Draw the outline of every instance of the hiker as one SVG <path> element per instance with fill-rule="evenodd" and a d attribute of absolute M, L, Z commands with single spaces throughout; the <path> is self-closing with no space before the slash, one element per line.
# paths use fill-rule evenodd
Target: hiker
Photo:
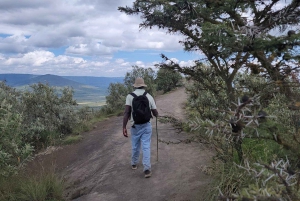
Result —
<path fill-rule="evenodd" d="M 144 91 L 147 86 L 144 82 L 143 78 L 136 78 L 135 83 L 132 85 L 135 89 L 133 93 L 127 95 L 126 99 L 124 116 L 123 121 L 123 135 L 128 138 L 128 134 L 126 126 L 129 119 L 131 123 L 131 136 L 132 150 L 131 165 L 133 170 L 136 170 L 139 159 L 140 149 L 142 145 L 143 157 L 142 161 L 144 166 L 143 170 L 145 174 L 145 178 L 151 177 L 151 165 L 150 161 L 151 155 L 151 151 L 150 146 L 151 144 L 152 126 L 150 122 L 150 118 L 152 118 L 151 112 L 156 118 L 158 115 L 156 105 L 153 97 L 148 93 Z"/>

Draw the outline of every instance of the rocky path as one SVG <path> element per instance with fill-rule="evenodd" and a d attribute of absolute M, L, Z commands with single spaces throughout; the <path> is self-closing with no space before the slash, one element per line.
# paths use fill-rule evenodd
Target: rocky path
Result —
<path fill-rule="evenodd" d="M 64 147 L 44 156 L 39 156 L 36 160 L 38 165 L 49 166 L 53 166 L 60 175 L 64 178 L 66 186 L 65 196 L 67 200 L 80 201 L 199 201 L 203 200 L 210 178 L 201 172 L 200 167 L 208 164 L 212 155 L 208 148 L 201 144 L 193 142 L 188 144 L 184 143 L 175 144 L 159 143 L 159 160 L 157 161 L 156 145 L 155 119 L 152 123 L 153 127 L 152 144 L 152 154 L 151 158 L 152 166 L 152 177 L 148 179 L 144 178 L 142 164 L 140 164 L 137 170 L 132 170 L 130 164 L 131 147 L 130 138 L 123 137 L 122 132 L 122 117 L 113 117 L 97 124 L 95 129 L 84 134 L 84 139 L 79 143 Z M 173 116 L 184 121 L 183 107 L 186 96 L 184 89 L 179 89 L 168 94 L 160 96 L 156 99 L 158 110 L 160 115 L 164 115 Z M 183 133 L 177 134 L 174 129 L 170 124 L 166 124 L 158 123 L 159 140 L 175 142 L 180 140 L 189 138 L 188 134 Z"/>

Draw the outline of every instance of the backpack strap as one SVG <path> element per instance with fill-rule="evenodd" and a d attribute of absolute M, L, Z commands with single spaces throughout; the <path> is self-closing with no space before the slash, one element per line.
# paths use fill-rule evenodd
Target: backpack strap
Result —
<path fill-rule="evenodd" d="M 131 94 L 134 98 L 138 96 L 134 93 L 130 93 L 130 96 Z M 146 96 L 147 92 L 145 91 L 143 94 L 143 96 Z"/>
<path fill-rule="evenodd" d="M 138 96 L 134 93 L 130 93 L 130 96 L 131 94 L 134 98 Z"/>

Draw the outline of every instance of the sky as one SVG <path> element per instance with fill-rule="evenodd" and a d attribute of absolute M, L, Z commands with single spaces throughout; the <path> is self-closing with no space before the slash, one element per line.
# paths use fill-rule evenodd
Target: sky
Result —
<path fill-rule="evenodd" d="M 133 65 L 146 68 L 150 67 L 155 69 L 154 65 L 162 61 L 160 54 L 163 53 L 183 65 L 193 64 L 193 60 L 199 59 L 200 54 L 183 52 L 183 48 L 177 41 L 184 39 L 179 35 L 174 35 L 166 34 L 165 31 L 156 29 L 146 29 L 140 30 L 139 25 L 142 19 L 138 16 L 129 16 L 116 10 L 120 6 L 132 6 L 134 0 L 0 0 L 0 74 L 7 73 L 16 73 L 41 75 L 45 74 L 81 76 L 114 77 L 125 76 L 125 73 L 132 70 Z"/>
<path fill-rule="evenodd" d="M 139 16 L 129 16 L 117 10 L 119 6 L 132 6 L 135 0 L 0 0 L 0 74 L 7 73 L 17 73 L 42 75 L 46 74 L 80 76 L 114 77 L 125 76 L 125 73 L 132 70 L 132 66 L 136 65 L 140 67 L 157 69 L 153 66 L 163 61 L 160 55 L 164 54 L 182 66 L 189 66 L 194 64 L 194 60 L 203 58 L 200 53 L 183 51 L 183 47 L 178 42 L 183 39 L 183 35 L 169 34 L 156 28 L 140 30 L 139 25 L 142 21 Z M 276 6 L 280 8 L 292 0 L 280 0 Z"/>

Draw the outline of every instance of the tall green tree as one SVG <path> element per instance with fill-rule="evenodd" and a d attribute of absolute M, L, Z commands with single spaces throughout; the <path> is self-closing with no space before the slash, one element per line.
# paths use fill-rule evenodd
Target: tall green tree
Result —
<path fill-rule="evenodd" d="M 164 93 L 170 91 L 178 86 L 180 86 L 182 83 L 182 79 L 183 79 L 180 73 L 176 71 L 168 69 L 164 69 L 162 68 L 158 70 L 156 80 L 157 90 L 163 90 Z"/>
<path fill-rule="evenodd" d="M 145 83 L 147 86 L 146 90 L 151 94 L 155 94 L 156 90 L 155 91 L 156 87 L 155 82 L 156 74 L 154 70 L 150 68 L 145 68 L 137 66 L 132 66 L 132 70 L 126 73 L 124 80 L 124 83 L 111 83 L 109 86 L 108 91 L 108 95 L 106 96 L 106 100 L 107 106 L 102 109 L 109 113 L 123 109 L 125 104 L 126 98 L 126 96 L 134 90 L 133 86 L 132 86 L 134 83 L 136 78 L 140 77 L 144 79 Z"/>
<path fill-rule="evenodd" d="M 132 66 L 133 69 L 129 72 L 126 73 L 124 80 L 124 84 L 128 87 L 129 91 L 133 91 L 133 86 L 132 86 L 134 83 L 136 78 L 140 77 L 144 79 L 145 83 L 147 86 L 146 91 L 151 94 L 154 95 L 156 94 L 156 87 L 155 83 L 156 73 L 152 68 L 145 68 L 137 66 Z"/>
<path fill-rule="evenodd" d="M 143 20 L 139 27 L 144 28 L 151 28 L 155 26 L 172 34 L 181 34 L 184 38 L 181 43 L 186 51 L 195 51 L 204 55 L 204 59 L 196 61 L 194 66 L 188 67 L 183 67 L 162 55 L 164 60 L 159 67 L 176 70 L 189 76 L 196 84 L 201 83 L 201 88 L 210 92 L 209 96 L 219 98 L 217 108 L 211 108 L 215 111 L 223 111 L 228 108 L 235 111 L 236 107 L 233 103 L 237 101 L 240 94 L 236 88 L 235 80 L 240 72 L 247 74 L 254 74 L 263 78 L 276 89 L 274 93 L 270 94 L 269 101 L 274 98 L 276 93 L 282 93 L 292 102 L 297 98 L 290 87 L 297 81 L 297 76 L 300 68 L 298 51 L 300 44 L 300 33 L 296 30 L 296 26 L 300 21 L 300 0 L 287 1 L 273 0 L 268 1 L 256 0 L 154 0 L 136 0 L 131 7 L 119 7 L 120 11 L 129 15 L 138 14 Z M 242 129 L 234 134 L 239 151 L 241 149 Z M 260 89 L 252 92 L 260 93 Z"/>
<path fill-rule="evenodd" d="M 33 152 L 33 148 L 30 144 L 25 142 L 22 135 L 24 131 L 24 127 L 22 124 L 23 117 L 21 105 L 19 101 L 21 94 L 14 89 L 8 86 L 4 83 L 0 81 L 0 178 L 3 176 L 7 176 L 13 173 L 17 170 L 17 167 L 21 166 L 23 161 Z"/>
<path fill-rule="evenodd" d="M 106 97 L 107 108 L 106 109 L 111 112 L 118 110 L 124 109 L 125 102 L 127 94 L 130 93 L 128 88 L 125 84 L 121 83 L 111 83 L 108 88 L 108 94 Z"/>
<path fill-rule="evenodd" d="M 151 28 L 155 26 L 171 34 L 178 33 L 184 36 L 184 40 L 180 41 L 186 51 L 198 51 L 205 55 L 205 61 L 209 63 L 214 73 L 221 77 L 225 83 L 227 95 L 230 101 L 235 100 L 233 82 L 236 75 L 239 71 L 246 71 L 266 77 L 274 81 L 281 83 L 280 90 L 288 96 L 290 92 L 287 87 L 289 83 L 286 78 L 291 75 L 298 72 L 299 64 L 299 55 L 297 49 L 300 45 L 299 32 L 295 30 L 295 25 L 299 24 L 300 18 L 300 1 L 296 0 L 287 1 L 273 0 L 267 1 L 255 0 L 156 0 L 135 0 L 132 7 L 119 7 L 120 11 L 130 15 L 136 14 L 140 15 L 143 20 L 139 27 L 144 28 Z M 206 71 L 199 67 L 200 61 L 196 61 L 195 67 L 181 67 L 177 64 L 172 62 L 168 65 L 164 63 L 161 67 L 172 68 L 189 75 L 199 82 L 204 82 L 207 80 Z M 208 83 L 206 89 L 214 91 L 215 86 Z M 166 56 L 162 55 L 165 60 L 169 60 Z"/>
<path fill-rule="evenodd" d="M 140 15 L 143 21 L 139 24 L 142 29 L 155 27 L 162 29 L 171 34 L 180 34 L 184 38 L 180 41 L 185 51 L 195 51 L 203 55 L 203 59 L 196 61 L 194 66 L 188 67 L 183 67 L 169 59 L 166 55 L 162 55 L 163 61 L 158 67 L 174 69 L 189 76 L 193 85 L 190 90 L 193 94 L 192 106 L 201 109 L 206 117 L 213 119 L 219 119 L 214 122 L 210 120 L 205 121 L 197 119 L 195 128 L 208 128 L 205 133 L 218 139 L 212 144 L 221 144 L 216 150 L 222 150 L 222 154 L 225 155 L 224 149 L 231 152 L 233 146 L 241 162 L 246 153 L 242 151 L 245 136 L 251 137 L 256 135 L 258 139 L 273 140 L 284 148 L 295 153 L 299 153 L 299 132 L 292 127 L 291 119 L 295 113 L 288 109 L 287 105 L 298 98 L 298 89 L 300 33 L 297 27 L 300 21 L 300 0 L 285 1 L 281 0 L 154 0 L 135 0 L 131 7 L 119 7 L 120 11 L 130 15 Z M 275 163 L 273 158 L 268 161 L 271 165 L 260 165 L 266 170 L 256 170 L 258 174 L 246 180 L 251 182 L 245 191 L 240 190 L 241 182 L 234 186 L 234 190 L 220 196 L 218 200 L 300 200 L 299 185 L 299 154 L 286 156 L 286 164 L 295 167 L 295 171 L 291 173 L 287 167 L 279 168 L 281 162 Z M 265 109 L 272 115 L 279 116 L 280 120 L 269 120 L 261 109 Z M 295 175 L 293 183 L 287 181 L 291 177 L 281 175 L 283 171 L 288 175 Z M 219 114 L 211 114 L 203 104 L 208 105 Z M 248 78 L 242 77 L 240 73 L 256 75 Z M 275 183 L 265 185 L 266 181 L 271 181 L 273 176 Z M 224 163 L 232 167 L 232 163 L 226 159 Z M 252 172 L 251 168 L 246 166 L 244 170 Z M 234 183 L 230 183 L 222 189 L 227 189 Z M 251 196 L 250 193 L 253 187 L 257 188 Z M 240 177 L 232 180 L 238 181 L 246 175 Z M 278 190 L 278 185 L 283 186 L 283 190 Z M 239 97 L 244 93 L 250 97 Z M 204 94 L 206 97 L 196 98 Z M 258 187 L 259 179 L 262 185 Z M 224 118 L 219 118 L 222 114 Z M 279 157 L 277 161 L 282 161 Z M 240 175 L 235 172 L 234 175 Z"/>
<path fill-rule="evenodd" d="M 61 91 L 57 90 L 53 87 L 41 83 L 30 85 L 31 90 L 25 91 L 22 95 L 21 99 L 21 103 L 23 107 L 23 114 L 24 118 L 23 123 L 27 131 L 26 140 L 31 141 L 36 140 L 35 144 L 40 141 L 44 144 L 48 139 L 50 133 L 56 133 L 60 135 L 64 134 L 68 134 L 72 133 L 73 126 L 78 123 L 78 119 L 75 113 L 74 106 L 78 105 L 74 99 L 73 101 L 73 91 L 69 88 L 65 88 Z"/>

